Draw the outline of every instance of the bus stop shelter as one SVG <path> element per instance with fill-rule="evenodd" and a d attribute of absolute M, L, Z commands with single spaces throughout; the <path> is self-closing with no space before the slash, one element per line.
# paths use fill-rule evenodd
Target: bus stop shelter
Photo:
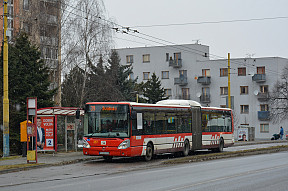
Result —
<path fill-rule="evenodd" d="M 37 110 L 37 117 L 40 117 L 42 121 L 42 126 L 45 130 L 45 137 L 46 141 L 44 150 L 49 151 L 56 151 L 54 152 L 61 151 L 77 151 L 77 144 L 79 139 L 82 139 L 84 133 L 83 126 L 84 110 L 74 107 L 50 107 L 48 108 L 41 108 Z M 80 114 L 79 119 L 76 119 L 76 111 L 79 110 Z"/>

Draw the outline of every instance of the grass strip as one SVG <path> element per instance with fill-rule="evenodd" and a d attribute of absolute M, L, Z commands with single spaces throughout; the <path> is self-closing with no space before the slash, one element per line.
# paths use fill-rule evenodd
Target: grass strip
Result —
<path fill-rule="evenodd" d="M 164 160 L 162 164 L 177 164 L 182 163 L 197 162 L 209 160 L 220 159 L 234 157 L 242 156 L 246 156 L 259 154 L 276 153 L 274 152 L 287 151 L 288 149 L 288 145 L 283 145 L 279 146 L 274 146 L 266 148 L 261 148 L 246 150 L 236 151 L 228 152 L 216 153 L 197 155 L 189 156 L 180 158 L 172 159 L 165 161 Z"/>

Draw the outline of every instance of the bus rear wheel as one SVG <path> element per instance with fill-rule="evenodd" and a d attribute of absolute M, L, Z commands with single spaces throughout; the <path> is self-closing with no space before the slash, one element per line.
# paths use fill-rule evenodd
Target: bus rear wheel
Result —
<path fill-rule="evenodd" d="M 219 152 L 223 152 L 224 146 L 224 141 L 225 140 L 221 139 L 220 144 L 218 150 Z"/>
<path fill-rule="evenodd" d="M 225 140 L 221 139 L 219 145 L 217 149 L 214 150 L 217 152 L 223 152 L 224 146 L 224 141 Z"/>
<path fill-rule="evenodd" d="M 146 149 L 146 153 L 144 157 L 145 161 L 150 161 L 152 159 L 153 155 L 153 147 L 151 143 L 148 143 Z"/>
<path fill-rule="evenodd" d="M 190 149 L 190 145 L 188 140 L 185 140 L 184 142 L 183 155 L 184 156 L 188 156 L 189 154 Z"/>

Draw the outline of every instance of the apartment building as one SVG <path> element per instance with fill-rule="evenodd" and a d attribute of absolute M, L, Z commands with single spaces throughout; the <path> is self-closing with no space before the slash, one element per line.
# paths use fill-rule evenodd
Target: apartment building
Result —
<path fill-rule="evenodd" d="M 8 2 L 8 37 L 9 42 L 12 43 L 15 38 L 21 31 L 25 31 L 29 36 L 32 43 L 38 46 L 41 52 L 41 55 L 50 71 L 50 82 L 51 80 L 50 89 L 58 88 L 57 94 L 54 98 L 54 100 L 59 107 L 61 103 L 61 88 L 59 87 L 61 83 L 61 44 L 60 11 L 60 0 L 7 0 Z M 3 9 L 4 8 L 0 9 L 0 14 L 3 15 Z M 0 27 L 3 28 L 3 22 L 1 22 Z M 3 5 L 3 1 L 0 2 L 1 8 Z M 1 41 L 3 38 L 3 33 L 1 33 Z"/>
<path fill-rule="evenodd" d="M 228 59 L 209 60 L 209 47 L 198 44 L 186 44 L 184 45 L 179 45 L 131 48 L 118 49 L 122 65 L 131 64 L 133 67 L 133 75 L 129 76 L 134 79 L 138 76 L 138 82 L 147 81 L 154 72 L 160 78 L 166 94 L 171 99 L 185 99 L 198 101 L 204 106 L 228 107 Z M 279 133 L 280 126 L 288 128 L 288 121 L 275 124 L 269 119 L 269 112 L 268 96 L 275 83 L 280 77 L 282 69 L 288 65 L 288 59 L 276 57 L 265 57 L 261 58 L 239 58 L 230 60 L 231 66 L 231 103 L 235 113 L 234 120 L 234 127 L 244 126 L 255 127 L 255 139 L 264 139 L 271 138 L 273 133 Z M 235 138 L 237 136 L 235 131 Z"/>

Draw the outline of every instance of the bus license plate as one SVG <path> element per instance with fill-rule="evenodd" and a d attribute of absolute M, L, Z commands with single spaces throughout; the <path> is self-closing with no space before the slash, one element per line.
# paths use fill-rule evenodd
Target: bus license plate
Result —
<path fill-rule="evenodd" d="M 104 155 L 109 155 L 109 152 L 99 152 L 100 156 L 101 154 Z"/>

